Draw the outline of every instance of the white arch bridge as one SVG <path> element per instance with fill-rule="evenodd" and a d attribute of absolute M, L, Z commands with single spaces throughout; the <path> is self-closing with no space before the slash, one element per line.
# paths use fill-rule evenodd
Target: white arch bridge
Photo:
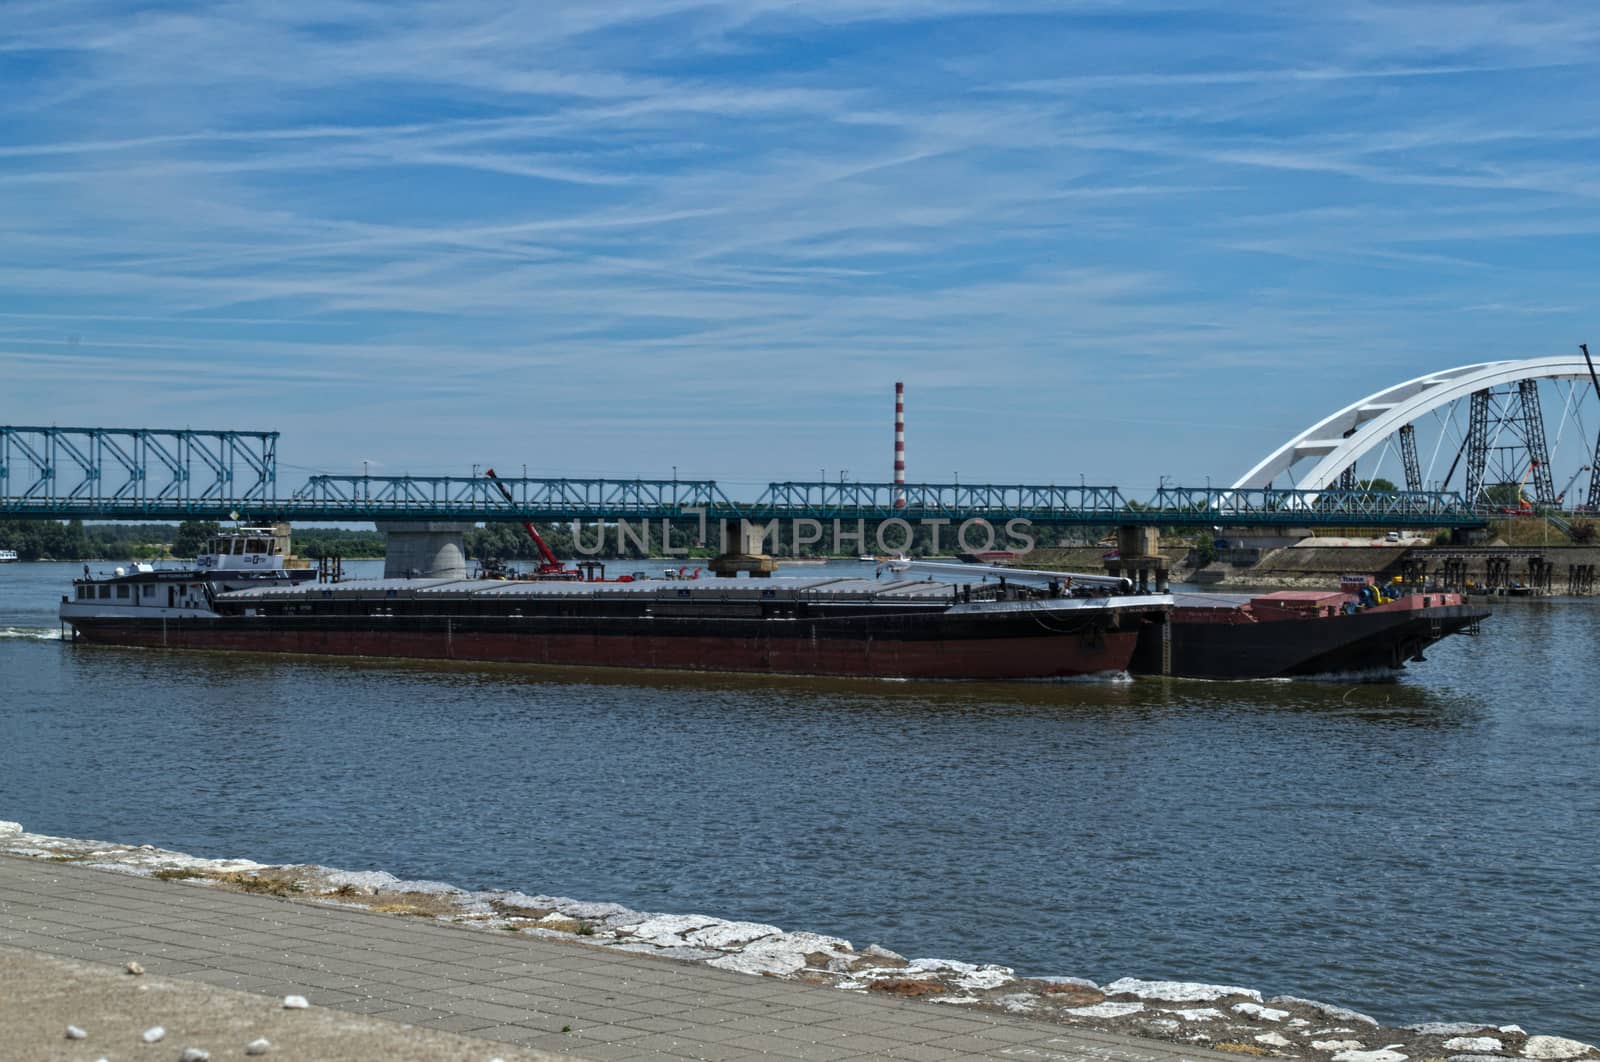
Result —
<path fill-rule="evenodd" d="M 1235 489 L 1355 490 L 1392 484 L 1408 491 L 1458 491 L 1468 505 L 1481 508 L 1593 509 L 1600 505 L 1600 383 L 1586 354 L 1472 364 L 1421 376 L 1379 391 L 1334 413 L 1289 439 L 1233 484 Z"/>

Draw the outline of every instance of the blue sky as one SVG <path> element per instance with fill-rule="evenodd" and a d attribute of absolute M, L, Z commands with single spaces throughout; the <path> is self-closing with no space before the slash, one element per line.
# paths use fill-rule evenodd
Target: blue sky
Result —
<path fill-rule="evenodd" d="M 0 422 L 280 430 L 284 487 L 310 470 L 464 474 L 475 463 L 548 474 L 711 477 L 734 485 L 786 478 L 889 477 L 893 380 L 907 381 L 911 479 L 1123 483 L 1230 481 L 1299 428 L 1381 386 L 1452 364 L 1571 351 L 1595 329 L 1600 270 L 1600 12 L 1572 3 L 973 3 L 945 0 L 402 4 L 342 0 L 145 4 L 10 0 L 0 54 Z"/>

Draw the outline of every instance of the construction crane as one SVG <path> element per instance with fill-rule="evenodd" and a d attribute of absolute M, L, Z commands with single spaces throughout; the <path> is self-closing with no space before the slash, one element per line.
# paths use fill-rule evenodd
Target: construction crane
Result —
<path fill-rule="evenodd" d="M 1558 506 L 1563 502 L 1566 494 L 1570 491 L 1580 475 L 1584 472 L 1591 469 L 1590 465 L 1585 464 L 1579 467 L 1560 492 L 1556 496 L 1555 500 Z"/>
<path fill-rule="evenodd" d="M 522 525 L 539 552 L 541 561 L 535 570 L 536 576 L 543 578 L 579 579 L 583 574 L 578 569 L 567 569 L 556 556 L 531 522 L 523 520 Z M 490 467 L 486 472 L 486 477 L 493 482 L 508 503 L 514 503 L 514 499 L 509 489 L 498 478 L 494 470 Z"/>

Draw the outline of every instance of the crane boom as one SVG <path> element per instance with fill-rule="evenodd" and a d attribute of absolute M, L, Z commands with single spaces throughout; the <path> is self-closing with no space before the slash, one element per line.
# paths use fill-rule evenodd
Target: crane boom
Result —
<path fill-rule="evenodd" d="M 539 552 L 542 561 L 536 572 L 543 575 L 560 574 L 567 572 L 562 564 L 530 521 L 522 521 L 522 525 Z M 515 501 L 508 488 L 501 482 L 492 468 L 487 468 L 486 477 L 493 482 L 508 503 Z"/>

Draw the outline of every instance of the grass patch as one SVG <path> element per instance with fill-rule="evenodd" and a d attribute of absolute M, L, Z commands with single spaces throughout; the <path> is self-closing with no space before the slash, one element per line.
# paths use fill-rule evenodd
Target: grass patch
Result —
<path fill-rule="evenodd" d="M 1221 1042 L 1211 1045 L 1217 1050 L 1259 1056 L 1264 1056 L 1271 1053 L 1268 1049 L 1259 1045 L 1234 1042 Z"/>
<path fill-rule="evenodd" d="M 457 908 L 448 895 L 422 892 L 405 892 L 384 897 L 369 905 L 371 912 L 422 917 L 435 917 L 455 913 Z"/>
<path fill-rule="evenodd" d="M 194 868 L 164 868 L 154 871 L 151 876 L 158 880 L 168 881 L 189 880 L 207 878 L 212 876 L 205 872 Z"/>
<path fill-rule="evenodd" d="M 229 887 L 248 893 L 283 897 L 305 892 L 304 882 L 289 877 L 255 872 L 229 872 L 214 875 L 216 881 Z"/>

